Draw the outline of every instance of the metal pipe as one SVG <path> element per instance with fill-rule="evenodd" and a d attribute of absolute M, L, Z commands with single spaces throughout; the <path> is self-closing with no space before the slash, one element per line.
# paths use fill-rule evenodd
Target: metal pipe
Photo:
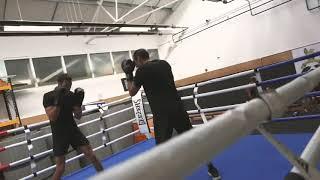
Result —
<path fill-rule="evenodd" d="M 118 2 L 119 1 L 115 0 L 115 13 L 116 17 L 114 21 L 118 20 Z"/>
<path fill-rule="evenodd" d="M 133 19 L 132 19 L 126 23 L 128 24 L 140 19 L 148 15 L 158 11 L 180 0 L 174 0 L 172 1 L 171 2 L 166 4 L 151 11 L 149 11 L 149 12 L 142 15 Z M 101 31 L 102 32 L 106 31 L 108 27 L 104 29 Z M 112 31 L 118 28 L 115 28 L 108 31 Z"/>
<path fill-rule="evenodd" d="M 79 11 L 80 17 L 80 21 L 83 21 L 83 17 L 80 5 L 79 0 L 77 0 L 77 3 Z"/>
<path fill-rule="evenodd" d="M 7 19 L 6 18 L 6 14 L 7 4 L 7 0 L 5 0 L 4 3 L 3 16 L 3 20 Z"/>
<path fill-rule="evenodd" d="M 90 26 L 97 27 L 107 27 L 105 26 L 114 27 L 139 27 L 162 28 L 184 28 L 186 27 L 169 25 L 157 24 L 112 24 L 104 23 L 84 22 L 61 22 L 57 21 L 53 22 L 49 21 L 18 21 L 10 20 L 8 21 L 0 21 L 0 26 L 65 26 L 84 27 Z"/>
<path fill-rule="evenodd" d="M 134 3 L 135 4 L 120 2 L 118 2 L 118 8 L 130 9 L 134 6 L 135 6 L 139 5 Z M 98 3 L 95 1 L 89 0 L 85 0 L 87 1 L 81 0 L 83 1 L 79 1 L 79 4 L 94 6 L 97 6 Z M 72 3 L 72 0 L 38 0 L 38 1 L 55 2 L 63 3 L 68 4 Z M 103 1 L 105 2 L 101 3 L 103 6 L 110 7 L 114 7 L 114 3 L 111 1 Z M 173 11 L 172 10 L 171 8 L 163 8 L 163 10 L 169 11 Z M 150 5 L 147 5 L 149 4 L 143 6 L 146 8 L 150 8 L 154 6 Z"/>
<path fill-rule="evenodd" d="M 94 22 L 98 15 L 101 7 L 102 5 L 103 0 L 98 1 L 100 2 L 96 2 L 97 6 L 93 16 L 91 20 L 91 22 Z M 89 32 L 91 28 L 92 27 L 88 27 L 86 31 Z"/>
<path fill-rule="evenodd" d="M 69 31 L 71 32 L 2 32 L 1 31 L 0 36 L 6 36 L 4 37 L 13 36 L 71 36 L 88 35 L 104 35 L 108 36 L 113 35 L 171 35 L 169 34 L 165 34 L 157 32 L 75 32 Z"/>
<path fill-rule="evenodd" d="M 149 1 L 151 0 L 146 0 L 144 1 L 134 8 L 129 11 L 121 17 L 120 16 L 119 20 L 122 20 L 136 10 L 142 6 Z"/>
<path fill-rule="evenodd" d="M 168 6 L 177 2 L 178 1 L 180 0 L 175 0 L 171 1 L 171 2 L 166 4 L 151 11 L 140 16 L 133 19 L 127 22 L 129 23 L 133 22 L 146 16 L 153 13 L 158 11 Z"/>
<path fill-rule="evenodd" d="M 115 19 L 110 12 L 101 5 L 100 4 L 100 8 L 114 21 L 116 21 L 116 17 Z"/>
<path fill-rule="evenodd" d="M 16 0 L 18 11 L 20 19 L 21 20 L 23 20 L 20 7 L 19 0 Z"/>
<path fill-rule="evenodd" d="M 59 3 L 58 1 L 55 6 L 54 11 L 51 18 L 51 21 L 53 21 L 55 17 L 57 9 L 58 9 Z"/>
<path fill-rule="evenodd" d="M 76 21 L 79 21 L 78 18 L 76 10 L 74 3 L 74 0 L 72 0 L 72 4 L 74 11 Z"/>

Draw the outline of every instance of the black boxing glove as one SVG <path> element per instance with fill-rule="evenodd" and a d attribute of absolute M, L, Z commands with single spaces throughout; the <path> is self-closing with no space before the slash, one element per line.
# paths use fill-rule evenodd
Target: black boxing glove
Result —
<path fill-rule="evenodd" d="M 84 90 L 81 88 L 76 88 L 74 91 L 75 101 L 75 105 L 80 106 L 81 108 L 84 98 Z"/>
<path fill-rule="evenodd" d="M 58 86 L 54 89 L 54 106 L 60 106 L 62 104 L 63 98 L 65 94 L 67 91 L 68 90 L 64 87 Z"/>
<path fill-rule="evenodd" d="M 126 75 L 126 79 L 129 81 L 133 81 L 133 72 L 135 67 L 135 63 L 130 59 L 125 59 L 127 60 L 123 60 L 121 64 L 121 67 L 124 72 Z"/>

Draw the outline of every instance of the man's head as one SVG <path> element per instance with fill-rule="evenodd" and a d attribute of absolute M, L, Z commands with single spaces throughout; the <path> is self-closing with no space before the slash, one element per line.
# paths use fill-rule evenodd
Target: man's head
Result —
<path fill-rule="evenodd" d="M 139 49 L 135 51 L 133 55 L 133 59 L 137 67 L 139 68 L 148 61 L 150 57 L 149 56 L 149 52 L 148 54 L 147 50 L 143 49 Z"/>
<path fill-rule="evenodd" d="M 66 88 L 69 90 L 71 89 L 72 83 L 72 78 L 67 74 L 62 74 L 60 75 L 59 75 L 57 79 L 58 85 L 59 86 Z"/>

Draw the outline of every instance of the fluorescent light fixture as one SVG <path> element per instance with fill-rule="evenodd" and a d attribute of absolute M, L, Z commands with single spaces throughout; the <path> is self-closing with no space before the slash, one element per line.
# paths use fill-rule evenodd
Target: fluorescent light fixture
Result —
<path fill-rule="evenodd" d="M 4 31 L 59 31 L 62 26 L 4 26 Z"/>
<path fill-rule="evenodd" d="M 121 30 L 119 31 L 124 32 L 148 32 L 149 29 L 150 31 L 150 28 L 142 27 L 123 27 L 119 29 Z"/>

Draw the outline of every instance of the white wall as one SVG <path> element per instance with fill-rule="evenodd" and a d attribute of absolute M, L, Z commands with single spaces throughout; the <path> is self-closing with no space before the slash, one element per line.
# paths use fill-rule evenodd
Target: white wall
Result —
<path fill-rule="evenodd" d="M 157 48 L 157 44 L 158 36 L 112 36 L 105 38 L 100 38 L 96 39 L 88 44 L 84 43 L 90 38 L 83 36 L 53 36 L 51 37 L 0 37 L 0 59 L 16 59 L 28 57 L 43 57 L 64 55 L 81 54 L 99 52 L 121 51 L 124 50 L 134 50 L 142 47 L 149 48 Z"/>
<path fill-rule="evenodd" d="M 153 49 L 158 47 L 158 36 L 138 36 L 116 37 L 100 38 L 93 41 L 88 45 L 84 42 L 89 38 L 82 36 L 73 36 L 71 37 L 0 37 L 0 60 L 13 59 L 54 56 L 102 52 L 136 50 L 134 49 L 142 48 Z M 73 82 L 73 87 L 82 87 L 86 92 L 84 102 L 90 102 L 125 94 L 122 87 L 121 80 L 124 76 L 123 74 L 114 75 L 77 81 Z M 43 114 L 45 113 L 42 104 L 42 98 L 44 93 L 53 90 L 55 86 L 47 86 L 25 89 L 16 91 L 16 97 L 20 114 L 22 118 Z M 0 75 L 6 75 L 3 62 L 2 61 L 2 67 L 0 63 Z M 5 119 L 3 113 L 1 113 L 0 119 Z M 4 107 L 0 106 L 2 110 Z"/>
<path fill-rule="evenodd" d="M 182 41 L 174 45 L 167 44 L 160 47 L 160 58 L 166 58 L 168 54 L 168 49 L 171 49 L 171 53 L 167 59 L 170 61 L 173 67 L 176 79 L 187 77 L 196 74 L 203 73 L 206 69 L 211 70 L 218 69 L 262 57 L 293 49 L 320 41 L 319 31 L 320 27 L 320 11 L 311 12 L 307 11 L 305 1 L 303 0 L 294 0 L 286 4 L 254 17 L 247 13 Z M 206 19 L 211 19 L 222 15 L 236 8 L 247 4 L 245 0 L 237 0 L 231 3 L 227 4 L 208 2 L 197 0 L 189 0 L 182 3 L 166 23 L 171 24 L 187 26 L 195 26 L 204 23 Z M 275 5 L 286 0 L 275 0 Z M 269 6 L 259 8 L 257 11 L 263 10 Z M 163 42 L 169 40 L 164 37 Z M 263 0 L 260 2 L 265 2 L 268 0 Z"/>

